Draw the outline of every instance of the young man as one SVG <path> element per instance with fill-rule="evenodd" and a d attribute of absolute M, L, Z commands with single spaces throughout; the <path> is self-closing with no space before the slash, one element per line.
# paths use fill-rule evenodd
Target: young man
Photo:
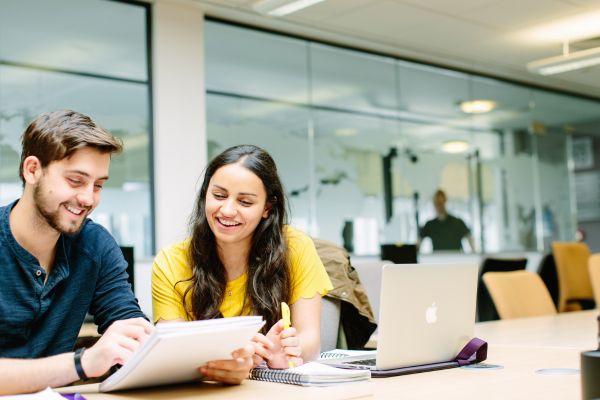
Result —
<path fill-rule="evenodd" d="M 93 122 L 89 117 L 73 111 L 57 111 L 40 115 L 29 126 L 23 135 L 20 174 L 24 189 L 22 198 L 0 209 L 0 394 L 20 393 L 37 391 L 49 386 L 61 386 L 82 378 L 102 376 L 114 364 L 124 364 L 154 328 L 141 311 L 127 281 L 126 264 L 119 247 L 107 231 L 87 218 L 98 204 L 103 186 L 107 180 L 111 155 L 122 150 L 121 142 Z M 253 346 L 235 351 L 232 359 L 212 362 L 200 369 L 205 378 L 236 384 L 246 377 L 252 364 Z M 92 314 L 102 336 L 92 348 L 72 351 L 80 328 L 88 311 Z"/>
<path fill-rule="evenodd" d="M 470 231 L 463 220 L 448 213 L 446 209 L 447 198 L 445 192 L 441 190 L 437 190 L 433 197 L 433 203 L 436 213 L 436 218 L 429 221 L 419 231 L 420 240 L 430 236 L 434 251 L 463 251 L 462 239 L 466 237 L 469 243 L 471 252 L 475 251 L 474 241 Z"/>

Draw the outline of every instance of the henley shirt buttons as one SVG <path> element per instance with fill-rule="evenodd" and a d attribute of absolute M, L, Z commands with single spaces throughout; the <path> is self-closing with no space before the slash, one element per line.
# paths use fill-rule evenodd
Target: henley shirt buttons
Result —
<path fill-rule="evenodd" d="M 37 270 L 35 273 L 36 276 L 39 277 L 42 275 L 42 271 L 41 270 Z"/>

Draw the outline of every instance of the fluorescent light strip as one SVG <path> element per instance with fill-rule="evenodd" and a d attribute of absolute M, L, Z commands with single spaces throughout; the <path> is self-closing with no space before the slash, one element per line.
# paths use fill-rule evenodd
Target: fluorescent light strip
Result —
<path fill-rule="evenodd" d="M 531 62 L 527 64 L 527 68 L 532 72 L 538 73 L 542 75 L 551 75 L 576 70 L 600 64 L 600 47 L 576 52 L 565 55 L 557 56 Z"/>
<path fill-rule="evenodd" d="M 263 1 L 256 3 L 253 7 L 255 10 L 261 13 L 276 17 L 279 17 L 290 14 L 313 5 L 325 0 L 298 0 L 294 1 L 268 0 L 263 0 Z"/>
<path fill-rule="evenodd" d="M 294 2 L 293 2 L 283 6 L 275 9 L 267 14 L 278 17 L 293 13 L 302 9 L 313 5 L 323 1 L 324 0 L 299 0 Z"/>

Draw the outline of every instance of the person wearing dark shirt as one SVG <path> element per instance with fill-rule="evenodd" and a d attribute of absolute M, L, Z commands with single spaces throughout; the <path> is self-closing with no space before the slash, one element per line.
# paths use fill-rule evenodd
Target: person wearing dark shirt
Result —
<path fill-rule="evenodd" d="M 121 142 L 84 115 L 73 111 L 64 110 L 40 115 L 28 127 L 22 137 L 22 150 L 19 173 L 23 184 L 23 197 L 0 209 L 0 395 L 38 391 L 49 386 L 61 386 L 80 379 L 103 376 L 114 364 L 123 364 L 154 329 L 141 311 L 127 280 L 126 262 L 118 245 L 107 231 L 87 218 L 99 203 L 102 189 L 107 180 L 111 155 L 122 150 Z M 235 359 L 216 362 L 219 368 L 210 368 L 206 375 L 230 383 L 238 383 L 246 377 L 252 364 L 253 346 L 236 351 Z M 72 351 L 87 311 L 92 314 L 102 336 L 93 347 Z"/>
<path fill-rule="evenodd" d="M 446 194 L 441 190 L 437 190 L 433 197 L 433 202 L 437 217 L 427 222 L 420 230 L 419 235 L 421 240 L 428 237 L 432 240 L 433 251 L 458 250 L 463 250 L 462 243 L 463 238 L 467 238 L 472 252 L 475 249 L 474 242 L 469 229 L 463 221 L 463 220 L 448 213 L 445 206 L 447 199 Z"/>

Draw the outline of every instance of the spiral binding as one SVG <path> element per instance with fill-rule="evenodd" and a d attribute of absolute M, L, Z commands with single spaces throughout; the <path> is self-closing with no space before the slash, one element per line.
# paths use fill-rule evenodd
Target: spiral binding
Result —
<path fill-rule="evenodd" d="M 320 359 L 343 358 L 349 356 L 349 354 L 339 352 L 335 352 L 329 351 L 328 352 L 324 352 L 320 353 Z"/>
<path fill-rule="evenodd" d="M 282 383 L 298 385 L 303 385 L 302 374 L 301 374 L 284 369 L 255 368 L 251 370 L 249 379 L 262 381 Z"/>

